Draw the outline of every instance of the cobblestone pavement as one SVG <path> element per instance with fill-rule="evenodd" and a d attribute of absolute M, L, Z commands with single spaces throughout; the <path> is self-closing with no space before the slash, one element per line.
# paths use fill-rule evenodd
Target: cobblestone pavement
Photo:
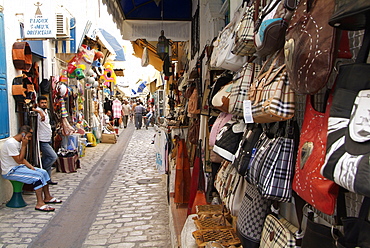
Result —
<path fill-rule="evenodd" d="M 91 226 L 87 226 L 87 237 L 81 237 L 82 248 L 95 247 L 171 247 L 169 220 L 169 210 L 167 201 L 165 177 L 158 174 L 155 165 L 155 150 L 151 141 L 155 132 L 153 128 L 137 130 L 132 129 L 124 132 L 134 132 L 112 181 L 108 189 L 103 201 Z M 20 209 L 8 208 L 4 204 L 0 206 L 0 248 L 15 248 L 32 247 L 32 243 L 42 231 L 46 229 L 71 196 L 79 190 L 80 183 L 89 173 L 103 155 L 107 152 L 110 147 L 119 144 L 108 144 L 102 143 L 94 147 L 86 147 L 86 155 L 81 160 L 81 169 L 76 173 L 53 173 L 53 180 L 58 181 L 58 185 L 51 186 L 51 193 L 65 202 L 60 205 L 56 205 L 56 212 L 46 213 L 33 210 L 36 201 L 34 193 L 25 194 L 24 199 L 29 205 Z M 120 134 L 124 134 L 122 130 Z"/>

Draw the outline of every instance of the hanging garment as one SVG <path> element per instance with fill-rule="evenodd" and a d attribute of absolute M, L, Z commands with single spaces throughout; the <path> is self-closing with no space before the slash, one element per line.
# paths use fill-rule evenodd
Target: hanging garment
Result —
<path fill-rule="evenodd" d="M 190 166 L 187 151 L 185 139 L 178 138 L 176 146 L 177 146 L 176 169 L 175 182 L 175 186 L 174 203 L 178 204 L 187 203 L 188 203 L 190 195 L 190 179 L 191 181 Z"/>

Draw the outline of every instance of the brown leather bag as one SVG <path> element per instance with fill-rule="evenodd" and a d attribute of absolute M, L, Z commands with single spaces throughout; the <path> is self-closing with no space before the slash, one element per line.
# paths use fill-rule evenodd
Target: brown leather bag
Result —
<path fill-rule="evenodd" d="M 334 9 L 334 0 L 302 0 L 295 11 L 288 27 L 284 49 L 286 66 L 291 88 L 297 93 L 302 94 L 313 94 L 317 92 L 326 85 L 332 70 L 337 51 L 336 46 L 336 34 L 337 30 L 328 24 L 328 20 Z"/>

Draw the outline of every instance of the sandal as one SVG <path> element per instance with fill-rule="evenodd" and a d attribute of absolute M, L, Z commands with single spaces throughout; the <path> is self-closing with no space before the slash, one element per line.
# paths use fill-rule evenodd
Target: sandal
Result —
<path fill-rule="evenodd" d="M 44 205 L 39 208 L 36 208 L 35 206 L 35 210 L 46 212 L 51 212 L 55 210 L 56 209 L 47 205 Z"/>
<path fill-rule="evenodd" d="M 54 197 L 49 201 L 47 202 L 45 201 L 46 204 L 56 204 L 63 203 L 61 202 L 63 201 L 58 199 Z"/>

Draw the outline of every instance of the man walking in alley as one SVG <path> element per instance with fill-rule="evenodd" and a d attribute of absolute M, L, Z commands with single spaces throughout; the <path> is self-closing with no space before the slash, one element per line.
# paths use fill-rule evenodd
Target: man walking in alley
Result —
<path fill-rule="evenodd" d="M 53 211 L 56 209 L 46 204 L 51 204 L 62 203 L 62 201 L 50 195 L 48 182 L 50 179 L 48 172 L 43 169 L 34 167 L 25 159 L 28 142 L 31 140 L 33 131 L 30 126 L 24 125 L 19 130 L 18 134 L 7 140 L 3 145 L 0 154 L 1 167 L 2 177 L 5 179 L 17 181 L 33 185 L 36 195 L 37 202 L 35 208 L 37 210 L 47 212 Z"/>
<path fill-rule="evenodd" d="M 142 117 L 144 113 L 145 115 L 146 110 L 147 109 L 143 106 L 141 101 L 139 101 L 137 105 L 137 107 L 136 105 L 134 109 L 135 117 L 135 125 L 136 129 L 141 129 L 142 125 Z"/>
<path fill-rule="evenodd" d="M 38 108 L 34 109 L 38 114 L 37 136 L 39 143 L 40 150 L 42 154 L 41 162 L 42 168 L 46 170 L 51 178 L 51 174 L 52 166 L 58 157 L 52 146 L 51 147 L 52 141 L 52 130 L 50 122 L 50 117 L 48 111 L 48 105 L 47 101 L 48 99 L 44 96 L 39 96 L 37 99 Z M 51 180 L 48 183 L 52 185 L 56 185 L 58 183 Z"/>
<path fill-rule="evenodd" d="M 122 102 L 124 102 L 122 106 L 122 119 L 124 128 L 126 128 L 128 123 L 128 119 L 131 113 L 131 107 L 126 99 Z"/>

